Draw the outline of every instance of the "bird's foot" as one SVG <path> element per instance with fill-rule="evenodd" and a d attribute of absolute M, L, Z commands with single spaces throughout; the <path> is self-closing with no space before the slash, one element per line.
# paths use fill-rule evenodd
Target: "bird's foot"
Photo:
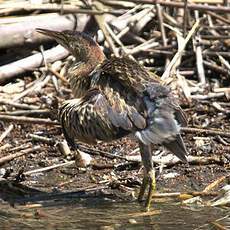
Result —
<path fill-rule="evenodd" d="M 155 171 L 153 170 L 149 170 L 151 171 L 145 172 L 144 176 L 140 190 L 138 198 L 138 201 L 141 202 L 143 201 L 143 198 L 147 187 L 149 184 L 149 188 L 146 201 L 145 202 L 145 207 L 148 212 L 149 209 L 151 204 L 152 196 L 152 195 L 156 188 L 155 173 Z"/>

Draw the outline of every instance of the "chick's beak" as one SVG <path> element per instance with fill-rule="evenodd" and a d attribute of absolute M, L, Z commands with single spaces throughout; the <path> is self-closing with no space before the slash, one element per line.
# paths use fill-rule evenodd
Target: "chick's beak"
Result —
<path fill-rule="evenodd" d="M 61 36 L 62 32 L 55 31 L 46 29 L 38 28 L 36 28 L 36 31 L 42 34 L 46 35 L 55 39 L 60 38 L 62 35 Z"/>

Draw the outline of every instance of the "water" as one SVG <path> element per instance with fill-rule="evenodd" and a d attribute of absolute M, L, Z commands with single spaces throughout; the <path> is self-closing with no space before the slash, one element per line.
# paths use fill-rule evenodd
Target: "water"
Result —
<path fill-rule="evenodd" d="M 229 209 L 225 208 L 209 207 L 193 207 L 193 208 L 176 203 L 159 203 L 152 205 L 155 207 L 149 212 L 144 212 L 142 206 L 136 202 L 117 202 L 93 198 L 82 200 L 77 200 L 73 203 L 54 202 L 52 206 L 35 208 L 23 206 L 16 206 L 14 209 L 7 204 L 0 204 L 0 229 L 95 229 L 104 230 L 123 229 L 127 230 L 152 229 L 156 230 L 165 229 L 174 230 L 178 229 L 182 230 L 195 229 L 222 229 L 220 228 L 215 228 L 212 222 L 216 221 L 227 229 L 230 229 L 230 219 L 226 216 L 230 214 Z M 217 219 L 224 218 L 221 220 Z"/>

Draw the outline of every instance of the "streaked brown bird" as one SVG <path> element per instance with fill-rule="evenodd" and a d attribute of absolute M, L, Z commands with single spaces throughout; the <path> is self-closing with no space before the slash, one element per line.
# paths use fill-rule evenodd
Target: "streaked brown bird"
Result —
<path fill-rule="evenodd" d="M 43 29 L 37 29 L 37 31 L 53 38 L 68 50 L 76 59 L 68 69 L 68 78 L 72 89 L 76 99 L 65 101 L 59 110 L 59 119 L 66 139 L 71 146 L 76 147 L 75 140 L 91 144 L 95 144 L 99 141 L 112 141 L 130 134 L 134 134 L 138 140 L 143 164 L 145 169 L 144 176 L 139 195 L 138 200 L 142 200 L 149 184 L 146 202 L 147 210 L 150 206 L 152 194 L 155 189 L 155 173 L 152 161 L 152 146 L 155 144 L 160 144 L 164 146 L 177 156 L 182 162 L 187 162 L 186 158 L 187 152 L 186 148 L 180 134 L 180 127 L 187 124 L 185 116 L 182 110 L 175 101 L 169 89 L 164 86 L 141 66 L 136 62 L 126 57 L 120 58 L 114 57 L 107 59 L 97 43 L 90 37 L 84 33 L 69 31 L 60 32 Z"/>

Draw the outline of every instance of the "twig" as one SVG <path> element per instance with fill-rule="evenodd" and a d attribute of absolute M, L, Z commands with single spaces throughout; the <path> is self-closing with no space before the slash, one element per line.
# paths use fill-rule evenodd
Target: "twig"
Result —
<path fill-rule="evenodd" d="M 105 19 L 103 15 L 96 15 L 94 16 L 98 24 L 98 25 L 102 31 L 104 35 L 106 40 L 108 43 L 111 50 L 117 58 L 118 56 L 119 58 L 119 54 L 116 47 L 113 42 L 112 38 L 111 38 L 109 33 L 105 25 Z M 103 5 L 101 3 L 97 2 L 95 2 L 95 6 L 92 7 L 95 9 L 99 9 L 99 10 L 103 9 Z"/>
<path fill-rule="evenodd" d="M 184 11 L 183 26 L 183 35 L 185 38 L 187 31 L 187 27 L 188 13 L 188 0 L 185 0 L 184 3 Z"/>
<path fill-rule="evenodd" d="M 9 122 L 13 122 L 23 124 L 21 123 L 28 124 L 42 124 L 54 126 L 55 125 L 59 125 L 59 122 L 55 121 L 51 121 L 50 119 L 46 119 L 36 118 L 20 116 L 21 117 L 16 116 L 2 115 L 0 115 L 0 120 L 2 121 Z"/>
<path fill-rule="evenodd" d="M 230 73 L 230 65 L 228 61 L 223 57 L 220 55 L 218 55 L 219 58 L 222 64 L 227 68 L 229 73 Z"/>
<path fill-rule="evenodd" d="M 229 133 L 226 129 L 225 131 L 217 130 L 206 129 L 198 128 L 182 127 L 181 130 L 182 132 L 189 133 L 197 133 L 209 135 L 213 136 L 218 135 L 225 137 L 230 137 L 230 130 Z"/>
<path fill-rule="evenodd" d="M 46 117 L 50 114 L 50 110 L 46 109 L 39 109 L 37 110 L 19 110 L 7 112 L 0 112 L 0 115 L 4 115 L 17 116 L 32 116 L 37 115 L 41 117 L 42 115 L 43 117 L 46 116 Z"/>
<path fill-rule="evenodd" d="M 79 149 L 87 153 L 94 155 L 98 155 L 98 154 L 102 156 L 107 157 L 111 159 L 115 159 L 116 158 L 120 159 L 127 160 L 126 157 L 112 154 L 108 152 L 100 150 L 93 148 L 89 148 L 83 145 L 79 145 Z"/>
<path fill-rule="evenodd" d="M 207 11 L 208 14 L 214 18 L 215 18 L 225 23 L 230 25 L 230 20 L 227 19 L 221 16 L 209 11 Z"/>
<path fill-rule="evenodd" d="M 21 10 L 30 11 L 38 11 L 36 10 L 42 11 L 55 12 L 59 12 L 62 10 L 63 13 L 67 13 L 84 14 L 94 15 L 111 14 L 120 15 L 124 12 L 119 11 L 109 10 L 103 10 L 105 9 L 100 10 L 82 9 L 78 8 L 78 7 L 65 4 L 63 4 L 63 6 L 59 4 L 28 4 L 22 3 L 24 4 L 18 3 L 10 4 L 10 5 L 5 4 L 1 4 L 0 9 L 3 8 L 11 8 L 15 10 L 13 11 L 23 11 Z M 0 15 L 4 13 L 0 11 Z"/>
<path fill-rule="evenodd" d="M 203 63 L 203 61 L 202 50 L 201 45 L 199 45 L 195 43 L 195 47 L 196 61 L 197 70 L 199 81 L 202 86 L 205 86 L 206 83 L 205 74 Z M 199 20 L 199 13 L 196 9 L 195 14 L 196 21 Z M 199 34 L 196 39 L 200 40 L 200 38 Z M 197 42 L 195 41 L 197 40 L 193 39 L 194 42 Z"/>
<path fill-rule="evenodd" d="M 213 182 L 207 186 L 205 188 L 203 191 L 204 192 L 209 192 L 216 187 L 226 179 L 230 176 L 230 174 L 227 175 L 223 176 L 222 176 L 217 179 Z"/>
<path fill-rule="evenodd" d="M 200 100 L 204 100 L 212 98 L 220 98 L 225 96 L 225 93 L 224 92 L 214 93 L 210 92 L 212 93 L 209 93 L 205 95 L 198 95 L 200 94 L 195 95 L 191 95 L 191 98 Z"/>
<path fill-rule="evenodd" d="M 187 8 L 191 10 L 208 11 L 213 11 L 217 12 L 230 13 L 230 8 L 228 7 L 220 6 L 204 5 L 200 4 L 196 4 L 188 3 Z M 171 7 L 176 8 L 184 8 L 184 3 L 180 2 L 171 1 L 159 0 L 119 0 L 121 1 L 125 1 L 134 2 L 140 4 L 154 4 L 158 3 L 163 6 Z"/>
<path fill-rule="evenodd" d="M 188 156 L 187 159 L 189 164 L 190 164 L 197 165 L 195 164 L 202 165 L 200 164 L 205 165 L 213 163 L 218 164 L 223 164 L 223 159 L 222 161 L 221 156 L 213 155 L 215 156 L 206 157 Z M 169 155 L 164 157 L 154 156 L 152 158 L 153 163 L 167 165 L 165 166 L 170 167 L 178 164 L 182 162 L 175 156 L 173 155 Z M 141 162 L 141 156 L 137 155 L 139 156 L 126 156 L 126 160 L 132 161 Z"/>
<path fill-rule="evenodd" d="M 220 66 L 217 65 L 217 64 L 209 62 L 209 61 L 204 60 L 203 63 L 205 66 L 214 71 L 219 73 L 227 75 L 228 74 L 228 70 L 225 69 Z"/>
<path fill-rule="evenodd" d="M 197 20 L 195 24 L 194 24 L 192 28 L 189 32 L 185 39 L 184 38 L 184 42 L 185 43 L 181 44 L 181 47 L 174 56 L 173 58 L 167 67 L 161 78 L 164 80 L 168 78 L 170 75 L 170 73 L 173 67 L 177 61 L 181 56 L 184 49 L 185 49 L 186 45 L 192 36 L 194 34 L 200 23 L 200 20 Z"/>
<path fill-rule="evenodd" d="M 17 75 L 24 73 L 28 71 L 31 71 L 43 65 L 43 58 L 41 52 L 37 54 L 33 55 L 15 62 L 5 65 L 0 67 L 0 84 L 13 79 L 14 78 L 19 76 Z M 48 62 L 53 62 L 64 58 L 68 55 L 68 51 L 64 48 L 62 46 L 58 45 L 58 46 L 44 52 L 45 57 Z"/>
<path fill-rule="evenodd" d="M 12 130 L 14 126 L 12 125 L 14 124 L 10 124 L 8 128 L 1 134 L 0 139 L 0 144 L 2 142 L 5 137 L 9 135 L 9 134 Z"/>
<path fill-rule="evenodd" d="M 50 166 L 37 169 L 28 171 L 23 173 L 25 175 L 30 175 L 39 173 L 47 171 L 61 167 L 68 166 L 75 164 L 75 160 L 73 160 L 68 162 L 52 165 Z"/>
<path fill-rule="evenodd" d="M 30 105 L 21 103 L 13 102 L 8 100 L 0 99 L 0 104 L 1 104 L 5 105 L 10 106 L 21 109 L 34 110 L 36 110 L 40 108 L 39 106 Z"/>
<path fill-rule="evenodd" d="M 192 191 L 190 192 L 179 192 L 163 193 L 155 193 L 151 196 L 154 198 L 163 198 L 170 197 L 174 198 L 172 197 L 180 198 L 188 196 L 217 196 L 218 194 L 218 192 L 211 192 L 199 191 L 201 192 L 197 191 Z"/>
<path fill-rule="evenodd" d="M 159 45 L 159 42 L 155 42 L 155 38 L 154 38 L 152 39 L 151 39 L 135 47 L 131 50 L 128 51 L 128 54 L 135 54 L 141 51 L 143 51 L 151 48 L 156 47 Z"/>
<path fill-rule="evenodd" d="M 55 140 L 54 139 L 42 136 L 33 134 L 29 134 L 28 136 L 33 140 L 31 141 L 36 141 L 43 142 L 49 144 L 55 144 Z"/>
<path fill-rule="evenodd" d="M 48 75 L 47 76 L 43 78 L 43 77 L 36 82 L 37 83 L 33 85 L 33 86 L 26 89 L 21 93 L 18 95 L 14 97 L 12 101 L 14 102 L 19 100 L 20 99 L 24 97 L 30 93 L 36 90 L 39 90 L 39 92 L 41 88 L 45 87 L 45 86 L 49 81 L 51 77 L 52 76 Z"/>
<path fill-rule="evenodd" d="M 167 41 L 166 37 L 165 28 L 163 23 L 162 10 L 161 6 L 158 4 L 156 4 L 157 15 L 158 17 L 159 23 L 161 34 L 163 46 L 164 47 L 168 46 L 167 45 Z M 169 62 L 169 60 L 170 59 L 166 58 L 165 66 L 167 66 Z"/>
<path fill-rule="evenodd" d="M 0 49 L 26 45 L 31 45 L 35 43 L 45 42 L 50 40 L 48 37 L 40 34 L 35 31 L 35 28 L 39 27 L 42 28 L 48 28 L 52 30 L 62 31 L 63 30 L 73 30 L 76 23 L 76 18 L 72 15 L 63 15 L 63 16 L 56 14 L 47 14 L 49 15 L 38 16 L 33 19 L 28 18 L 26 21 L 18 23 L 11 23 L 0 27 L 1 40 L 0 41 Z"/>
<path fill-rule="evenodd" d="M 30 149 L 23 150 L 20 152 L 14 154 L 10 154 L 10 155 L 0 158 L 0 165 L 2 165 L 16 158 L 24 155 L 27 154 L 37 151 L 42 149 L 41 146 L 36 146 L 29 148 Z"/>
<path fill-rule="evenodd" d="M 124 54 L 127 54 L 127 49 L 120 40 L 115 34 L 106 22 L 105 23 L 105 27 L 110 34 L 111 36 L 114 40 L 121 48 L 123 50 Z M 133 58 L 131 55 L 130 56 Z"/>
<path fill-rule="evenodd" d="M 48 71 L 49 71 L 53 74 L 59 79 L 63 82 L 65 83 L 69 83 L 67 79 L 65 78 L 59 73 L 55 70 L 48 64 Z"/>

